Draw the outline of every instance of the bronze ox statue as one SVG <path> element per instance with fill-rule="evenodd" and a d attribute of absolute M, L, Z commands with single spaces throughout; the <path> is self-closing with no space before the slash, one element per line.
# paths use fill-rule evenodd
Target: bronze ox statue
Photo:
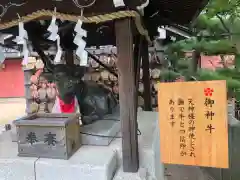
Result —
<path fill-rule="evenodd" d="M 42 74 L 48 79 L 54 81 L 57 87 L 59 96 L 65 103 L 69 103 L 76 97 L 78 101 L 80 112 L 82 116 L 82 121 L 83 125 L 90 124 L 95 121 L 103 119 L 106 114 L 111 114 L 113 110 L 117 107 L 118 103 L 115 97 L 111 91 L 102 85 L 100 85 L 95 82 L 82 80 L 83 77 L 88 67 L 83 67 L 76 65 L 71 65 L 59 64 L 57 65 L 51 65 L 50 72 L 46 73 L 46 71 Z"/>

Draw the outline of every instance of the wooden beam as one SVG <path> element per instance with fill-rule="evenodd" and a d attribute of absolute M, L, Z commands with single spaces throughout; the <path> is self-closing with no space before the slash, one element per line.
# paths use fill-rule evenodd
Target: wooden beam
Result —
<path fill-rule="evenodd" d="M 144 111 L 152 111 L 151 93 L 150 81 L 149 64 L 149 56 L 148 47 L 148 43 L 144 38 L 142 46 L 142 60 L 143 76 L 143 80 L 144 90 L 143 94 L 144 102 Z"/>
<path fill-rule="evenodd" d="M 119 100 L 120 104 L 120 113 L 122 136 L 122 146 L 123 168 L 123 172 L 137 172 L 139 168 L 139 156 L 138 147 L 137 124 L 137 111 L 136 105 L 137 107 L 136 99 L 137 93 L 135 83 L 134 69 L 133 46 L 133 41 L 131 23 L 131 19 L 124 19 L 122 20 L 117 20 L 115 23 L 116 41 L 118 52 L 118 59 L 117 64 L 119 75 L 119 91 L 120 96 Z"/>

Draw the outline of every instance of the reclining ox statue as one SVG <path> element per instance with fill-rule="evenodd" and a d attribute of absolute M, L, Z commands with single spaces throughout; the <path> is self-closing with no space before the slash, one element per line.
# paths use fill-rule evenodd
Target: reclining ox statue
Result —
<path fill-rule="evenodd" d="M 115 108 L 118 104 L 118 103 L 112 92 L 104 86 L 100 85 L 95 82 L 82 80 L 84 75 L 87 71 L 87 67 L 82 67 L 78 65 L 72 65 L 58 64 L 56 65 L 50 64 L 50 69 L 48 63 L 48 67 L 44 70 L 43 74 L 47 79 L 51 79 L 56 84 L 58 91 L 58 98 L 66 104 L 70 104 L 75 98 L 77 99 L 81 115 L 82 124 L 85 125 L 93 123 L 95 121 L 103 119 L 104 116 L 112 113 Z M 48 71 L 46 74 L 46 70 Z"/>

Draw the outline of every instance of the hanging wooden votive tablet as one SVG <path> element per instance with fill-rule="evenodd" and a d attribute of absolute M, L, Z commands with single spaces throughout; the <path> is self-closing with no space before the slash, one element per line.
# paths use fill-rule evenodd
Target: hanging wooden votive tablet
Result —
<path fill-rule="evenodd" d="M 153 83 L 154 89 L 156 91 L 158 91 L 158 82 L 156 81 L 154 81 L 154 85 Z"/>
<path fill-rule="evenodd" d="M 35 67 L 35 63 L 28 63 L 28 64 L 23 66 L 24 68 L 30 70 L 30 69 L 34 69 Z"/>
<path fill-rule="evenodd" d="M 114 82 L 118 80 L 116 76 L 111 73 L 109 73 L 109 80 L 113 82 Z"/>
<path fill-rule="evenodd" d="M 110 67 L 114 67 L 115 65 L 115 61 L 116 61 L 114 57 L 113 56 L 109 56 L 108 59 L 108 64 Z"/>
<path fill-rule="evenodd" d="M 115 84 L 112 89 L 114 94 L 119 94 L 119 89 L 118 84 Z"/>
<path fill-rule="evenodd" d="M 105 81 L 108 80 L 109 74 L 109 72 L 105 70 L 104 70 L 99 74 L 101 74 L 101 78 Z"/>
<path fill-rule="evenodd" d="M 97 81 L 100 79 L 100 75 L 99 72 L 93 72 L 91 75 L 91 80 L 96 82 Z"/>
<path fill-rule="evenodd" d="M 91 58 L 90 59 L 90 64 L 92 68 L 99 68 L 99 65 L 96 61 Z"/>
<path fill-rule="evenodd" d="M 158 69 L 153 69 L 151 73 L 151 75 L 153 79 L 157 79 L 161 77 L 160 76 L 161 71 Z"/>
<path fill-rule="evenodd" d="M 35 66 L 37 70 L 38 69 L 43 69 L 44 67 L 44 65 L 41 59 L 37 59 L 36 62 Z"/>
<path fill-rule="evenodd" d="M 144 88 L 143 83 L 139 83 L 139 90 L 142 94 L 144 92 Z"/>
<path fill-rule="evenodd" d="M 100 55 L 100 60 L 103 64 L 108 65 L 108 56 L 104 55 L 103 55 L 101 57 Z"/>

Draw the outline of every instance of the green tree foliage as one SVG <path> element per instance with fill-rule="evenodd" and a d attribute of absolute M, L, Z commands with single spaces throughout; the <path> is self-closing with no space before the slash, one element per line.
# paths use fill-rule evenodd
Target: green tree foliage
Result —
<path fill-rule="evenodd" d="M 166 51 L 167 57 L 171 63 L 172 68 L 168 68 L 168 71 L 174 71 L 172 72 L 165 72 L 164 75 L 167 79 L 168 74 L 184 75 L 188 81 L 193 77 L 198 80 L 226 80 L 228 88 L 229 93 L 234 95 L 240 101 L 240 35 L 240 0 L 211 0 L 207 6 L 199 16 L 192 26 L 192 31 L 195 32 L 195 37 L 175 42 L 169 45 Z M 194 73 L 189 71 L 191 62 L 191 59 L 185 58 L 184 51 L 196 51 L 202 54 L 211 55 L 218 55 L 235 54 L 235 69 L 227 69 L 229 68 L 217 69 L 216 71 L 206 70 L 201 69 Z"/>

